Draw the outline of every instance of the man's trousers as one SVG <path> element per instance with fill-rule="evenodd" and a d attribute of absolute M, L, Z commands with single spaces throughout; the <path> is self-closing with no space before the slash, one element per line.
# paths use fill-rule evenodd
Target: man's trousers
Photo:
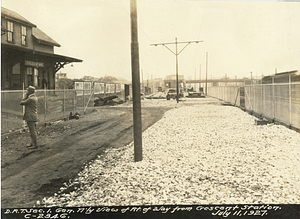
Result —
<path fill-rule="evenodd" d="M 32 143 L 30 144 L 33 146 L 37 146 L 37 133 L 36 126 L 36 122 L 32 121 L 27 121 L 27 123 L 29 130 L 31 138 Z"/>

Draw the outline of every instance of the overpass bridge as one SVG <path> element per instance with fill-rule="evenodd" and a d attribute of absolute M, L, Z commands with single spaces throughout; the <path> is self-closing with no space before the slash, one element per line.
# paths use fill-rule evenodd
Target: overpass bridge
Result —
<path fill-rule="evenodd" d="M 207 83 L 221 83 L 219 82 L 226 83 L 230 83 L 241 82 L 246 83 L 244 82 L 249 82 L 252 80 L 250 79 L 207 79 Z M 206 82 L 205 78 L 204 80 L 185 80 L 186 83 L 206 83 Z"/>

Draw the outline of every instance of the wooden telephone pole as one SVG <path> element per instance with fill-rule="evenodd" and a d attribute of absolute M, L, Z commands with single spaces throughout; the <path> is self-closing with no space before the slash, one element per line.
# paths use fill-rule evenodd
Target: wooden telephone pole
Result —
<path fill-rule="evenodd" d="M 133 117 L 134 139 L 134 161 L 142 161 L 142 132 L 141 109 L 140 85 L 139 60 L 139 49 L 138 38 L 137 17 L 137 13 L 136 0 L 130 0 L 130 4 L 131 26 L 131 55 L 132 77 L 132 82 L 133 104 Z"/>
<path fill-rule="evenodd" d="M 207 82 L 208 84 L 207 80 L 209 80 L 207 78 L 208 74 L 207 76 L 208 72 L 208 52 L 206 52 L 206 82 L 205 91 L 205 95 L 207 95 Z"/>

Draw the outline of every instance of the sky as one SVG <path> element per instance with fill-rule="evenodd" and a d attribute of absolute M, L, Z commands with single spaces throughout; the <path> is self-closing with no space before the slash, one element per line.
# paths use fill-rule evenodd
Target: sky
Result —
<path fill-rule="evenodd" d="M 207 70 L 208 78 L 220 78 L 226 76 L 230 78 L 236 78 L 250 77 L 252 72 L 253 77 L 259 77 L 281 72 L 300 69 L 300 2 L 262 1 L 210 1 L 188 0 L 137 0 L 138 38 L 141 79 L 162 78 L 176 73 L 176 56 L 164 46 L 154 46 L 150 44 L 161 43 L 174 43 L 176 37 L 178 42 L 204 41 L 200 43 L 191 43 L 184 49 L 185 44 L 178 44 L 178 51 L 182 51 L 178 56 L 178 73 L 188 79 L 204 79 Z M 61 47 L 55 47 L 55 53 L 80 59 L 84 62 L 66 66 L 60 71 L 67 73 L 69 78 L 81 78 L 85 76 L 92 76 L 98 78 L 106 76 L 120 77 L 131 81 L 131 53 L 130 0 L 25 0 L 2 0 L 0 5 L 16 12 L 34 24 L 61 45 Z M 175 44 L 169 44 L 168 48 L 175 52 Z"/>

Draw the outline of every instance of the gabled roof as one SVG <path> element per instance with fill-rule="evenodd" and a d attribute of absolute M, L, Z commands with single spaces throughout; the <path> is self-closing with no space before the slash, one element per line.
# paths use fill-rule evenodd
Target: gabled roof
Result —
<path fill-rule="evenodd" d="M 46 44 L 48 45 L 60 47 L 61 45 L 59 44 L 54 40 L 38 28 L 32 28 L 32 34 L 36 40 L 40 43 Z"/>
<path fill-rule="evenodd" d="M 8 9 L 1 7 L 1 17 L 3 17 L 10 20 L 18 22 L 24 25 L 26 25 L 32 27 L 32 34 L 35 39 L 40 43 L 46 44 L 48 45 L 60 47 L 61 45 L 59 44 L 54 40 L 38 28 L 37 27 L 37 26 L 26 19 L 17 13 Z M 4 31 L 4 29 L 0 29 L 3 31 Z"/>
<path fill-rule="evenodd" d="M 7 9 L 3 7 L 1 7 L 1 17 L 5 17 L 4 18 L 19 22 L 20 23 L 28 26 L 35 27 L 36 27 L 36 25 L 32 23 L 17 13 L 8 9 Z"/>

